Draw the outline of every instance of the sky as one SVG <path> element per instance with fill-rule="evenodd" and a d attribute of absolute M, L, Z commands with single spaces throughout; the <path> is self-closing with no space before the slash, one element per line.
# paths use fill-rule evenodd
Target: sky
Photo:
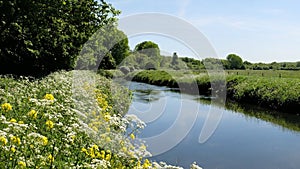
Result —
<path fill-rule="evenodd" d="M 107 0 L 106 2 L 110 3 L 117 9 L 122 11 L 120 19 L 132 15 L 152 12 L 157 13 L 167 14 L 184 20 L 196 27 L 208 40 L 216 52 L 218 57 L 224 59 L 229 53 L 234 53 L 240 56 L 245 60 L 252 62 L 263 62 L 267 63 L 274 62 L 289 62 L 300 61 L 300 1 L 296 0 L 162 0 L 158 1 L 142 0 Z M 133 49 L 136 44 L 145 40 L 151 40 L 158 44 L 163 54 L 171 54 L 176 51 L 179 56 L 196 57 L 196 53 L 182 43 L 171 38 L 158 35 L 141 35 L 134 37 L 129 37 L 130 47 Z"/>

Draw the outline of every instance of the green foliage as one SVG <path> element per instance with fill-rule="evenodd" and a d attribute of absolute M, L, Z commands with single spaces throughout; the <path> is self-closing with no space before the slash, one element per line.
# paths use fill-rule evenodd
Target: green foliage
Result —
<path fill-rule="evenodd" d="M 212 75 L 202 74 L 192 77 L 190 73 L 184 74 L 184 71 L 168 71 L 152 70 L 150 71 L 143 71 L 136 74 L 130 74 L 131 78 L 136 81 L 159 85 L 164 85 L 170 87 L 176 87 L 180 86 L 181 91 L 196 94 L 195 91 L 200 91 L 200 94 L 211 94 L 211 89 L 212 85 L 216 86 L 224 87 L 226 81 L 227 89 L 227 98 L 237 101 L 242 102 L 250 103 L 273 109 L 287 111 L 291 113 L 298 113 L 294 111 L 300 109 L 300 84 L 299 73 L 292 78 L 275 77 L 269 76 L 268 72 L 262 76 L 261 74 L 253 75 L 233 75 L 231 71 L 224 80 L 224 75 L 216 73 Z M 197 84 L 196 89 L 193 82 Z M 248 74 L 245 70 L 243 74 Z M 242 74 L 242 70 L 240 70 L 240 74 Z"/>
<path fill-rule="evenodd" d="M 98 69 L 115 69 L 117 65 L 119 65 L 122 61 L 124 59 L 128 56 L 129 52 L 128 39 L 126 35 L 121 31 L 116 28 L 114 24 L 109 24 L 99 29 L 96 33 L 92 35 L 89 39 L 84 45 L 80 54 L 77 60 L 76 68 L 79 69 L 97 70 Z"/>
<path fill-rule="evenodd" d="M 204 58 L 206 59 L 202 59 L 204 60 L 202 61 L 205 66 L 205 69 L 209 69 L 220 70 L 224 69 L 224 67 L 221 60 L 220 59 L 212 58 Z"/>
<path fill-rule="evenodd" d="M 124 59 L 120 65 L 121 66 L 131 66 L 137 69 L 144 69 L 146 68 L 146 64 L 150 61 L 148 60 L 153 60 L 146 55 L 138 52 L 134 52 L 136 53 L 131 53 L 129 56 Z"/>
<path fill-rule="evenodd" d="M 82 46 L 88 39 L 97 30 L 104 25 L 115 22 L 115 16 L 120 13 L 106 2 L 101 0 L 100 4 L 94 0 L 84 0 L 86 1 L 70 0 L 44 1 L 38 0 L 8 0 L 0 2 L 0 30 L 1 34 L 0 45 L 0 73 L 28 74 L 41 73 L 48 73 L 57 70 L 64 69 L 68 70 L 74 68 L 76 59 Z"/>
<path fill-rule="evenodd" d="M 185 57 L 180 59 L 185 62 L 188 68 L 194 70 L 198 70 L 205 69 L 204 64 L 199 60 L 191 58 Z"/>
<path fill-rule="evenodd" d="M 160 56 L 160 51 L 159 46 L 155 43 L 151 41 L 145 41 L 136 45 L 134 51 L 144 54 L 150 57 L 159 58 Z"/>
<path fill-rule="evenodd" d="M 177 86 L 176 82 L 173 78 L 172 75 L 165 71 L 159 70 L 146 70 L 139 72 L 136 74 L 129 74 L 129 77 L 127 77 L 135 81 L 143 82 L 156 85 L 168 86 L 172 87 L 176 87 Z M 135 76 L 131 77 L 130 76 L 134 75 Z"/>
<path fill-rule="evenodd" d="M 243 61 L 240 56 L 239 56 L 235 54 L 230 54 L 227 56 L 228 64 L 229 62 L 229 67 L 232 69 L 241 69 L 245 68 L 243 66 Z"/>
<path fill-rule="evenodd" d="M 258 104 L 264 106 L 270 107 L 270 108 L 283 110 L 292 112 L 293 114 L 295 109 L 296 110 L 300 108 L 300 79 L 295 78 L 291 79 L 287 78 L 276 78 L 241 76 L 228 76 L 227 81 L 228 93 L 231 98 L 238 101 Z"/>

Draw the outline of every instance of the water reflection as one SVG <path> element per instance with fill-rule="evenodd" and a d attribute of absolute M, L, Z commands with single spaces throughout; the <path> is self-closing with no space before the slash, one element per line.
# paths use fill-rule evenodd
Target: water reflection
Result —
<path fill-rule="evenodd" d="M 300 110 L 294 110 L 299 112 L 299 113 L 288 114 L 288 113 L 272 110 L 249 104 L 243 103 L 238 103 L 233 101 L 227 100 L 225 109 L 233 111 L 235 113 L 243 113 L 246 119 L 248 118 L 246 117 L 254 117 L 258 119 L 263 120 L 267 122 L 271 122 L 274 126 L 280 126 L 282 130 L 288 129 L 294 131 L 300 131 L 300 116 L 299 116 Z M 211 105 L 211 98 L 207 97 L 200 97 L 196 99 L 195 100 L 203 104 Z M 215 106 L 219 106 L 216 103 Z"/>
<path fill-rule="evenodd" d="M 170 164 L 177 165 L 187 168 L 194 160 L 206 169 L 241 169 L 239 168 L 272 169 L 274 168 L 283 169 L 289 168 L 296 169 L 300 168 L 300 163 L 299 159 L 300 155 L 300 117 L 295 115 L 286 114 L 282 112 L 277 112 L 251 105 L 242 104 L 238 104 L 228 101 L 225 108 L 217 105 L 211 105 L 211 98 L 206 96 L 194 96 L 181 94 L 177 92 L 172 92 L 167 88 L 131 82 L 130 88 L 133 92 L 133 102 L 131 108 L 132 113 L 138 114 L 141 118 L 146 120 L 147 126 L 141 133 L 140 138 L 145 138 L 158 135 L 169 129 L 175 123 L 179 113 L 179 110 L 190 115 L 196 111 L 192 108 L 199 105 L 199 115 L 196 117 L 194 126 L 185 137 L 177 146 L 162 154 L 150 158 L 151 160 L 160 161 L 165 161 Z M 198 143 L 198 138 L 209 111 L 212 107 L 224 111 L 223 117 L 217 129 L 211 138 L 203 144 Z M 172 135 L 159 142 L 156 149 L 162 145 L 169 144 L 176 135 Z M 191 122 L 187 120 L 182 120 L 179 124 L 183 126 Z M 190 104 L 181 109 L 180 104 L 186 101 Z"/>

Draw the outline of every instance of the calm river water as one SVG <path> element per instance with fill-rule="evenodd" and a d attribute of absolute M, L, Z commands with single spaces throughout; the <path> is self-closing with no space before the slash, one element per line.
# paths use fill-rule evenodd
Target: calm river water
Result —
<path fill-rule="evenodd" d="M 142 83 L 131 82 L 128 87 L 134 91 L 133 102 L 130 108 L 129 113 L 135 114 L 147 123 L 147 127 L 140 133 L 139 138 L 146 139 L 150 151 L 156 155 L 149 159 L 156 161 L 164 161 L 170 164 L 188 168 L 191 163 L 195 162 L 205 169 L 300 169 L 300 134 L 299 130 L 300 122 L 299 117 L 286 115 L 286 120 L 279 117 L 275 118 L 267 115 L 259 115 L 263 118 L 256 117 L 250 114 L 245 114 L 242 109 L 235 108 L 236 111 L 212 105 L 206 102 L 199 101 L 199 97 L 172 92 L 169 88 L 155 86 Z M 208 140 L 203 143 L 198 142 L 199 136 L 204 125 L 206 118 L 212 108 L 224 113 L 216 129 Z"/>

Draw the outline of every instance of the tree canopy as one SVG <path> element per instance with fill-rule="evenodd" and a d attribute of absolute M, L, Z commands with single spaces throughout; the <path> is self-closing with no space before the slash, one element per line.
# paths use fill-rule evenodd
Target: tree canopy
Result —
<path fill-rule="evenodd" d="M 103 0 L 98 1 L 94 0 L 86 0 L 82 1 L 74 0 L 58 0 L 54 1 L 34 0 L 4 0 L 0 2 L 0 30 L 1 34 L 0 45 L 0 73 L 27 74 L 43 73 L 47 73 L 58 70 L 63 69 L 69 70 L 74 68 L 77 56 L 80 51 L 82 46 L 88 39 L 97 30 L 104 25 L 115 22 L 115 16 L 120 13 L 110 5 Z"/>
<path fill-rule="evenodd" d="M 136 46 L 134 50 L 135 51 L 146 55 L 150 57 L 159 57 L 160 55 L 160 51 L 159 46 L 155 43 L 151 41 L 146 41 L 142 42 L 136 45 Z"/>
<path fill-rule="evenodd" d="M 78 58 L 76 69 L 87 69 L 91 70 L 102 69 L 113 69 L 123 61 L 129 54 L 129 50 L 128 39 L 126 35 L 122 31 L 118 30 L 114 24 L 108 24 L 100 29 L 90 37 L 88 41 L 84 45 Z"/>
<path fill-rule="evenodd" d="M 243 66 L 243 61 L 241 57 L 235 54 L 229 54 L 227 57 L 228 63 L 230 68 L 233 69 L 241 69 L 245 66 Z"/>

